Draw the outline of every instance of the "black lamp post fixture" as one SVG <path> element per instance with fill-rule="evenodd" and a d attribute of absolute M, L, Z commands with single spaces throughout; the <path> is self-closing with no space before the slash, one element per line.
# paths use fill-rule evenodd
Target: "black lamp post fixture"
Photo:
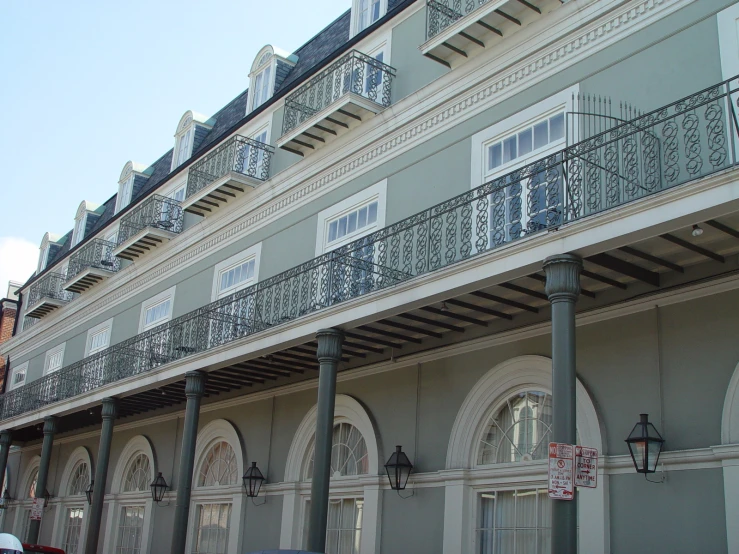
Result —
<path fill-rule="evenodd" d="M 7 489 L 6 488 L 3 494 L 1 498 L 0 496 L 0 510 L 4 510 L 8 508 L 9 504 L 9 503 L 12 499 Z"/>
<path fill-rule="evenodd" d="M 406 454 L 402 450 L 402 446 L 398 445 L 395 452 L 391 456 L 385 466 L 390 483 L 391 489 L 399 491 L 405 489 L 413 466 Z"/>
<path fill-rule="evenodd" d="M 162 501 L 166 492 L 169 488 L 169 487 L 161 472 L 158 472 L 158 474 L 154 481 L 150 484 L 151 492 L 153 500 L 158 503 Z"/>
<path fill-rule="evenodd" d="M 242 478 L 244 487 L 247 497 L 253 498 L 258 496 L 262 485 L 266 479 L 257 466 L 257 462 L 252 462 L 251 466 L 247 469 Z"/>
<path fill-rule="evenodd" d="M 637 472 L 644 474 L 652 473 L 656 472 L 658 460 L 663 446 L 664 440 L 653 424 L 648 421 L 648 414 L 640 414 L 640 421 L 635 425 L 626 441 L 628 445 L 633 462 Z"/>
<path fill-rule="evenodd" d="M 94 488 L 94 480 L 91 480 L 90 484 L 86 490 L 85 493 L 89 505 L 92 505 L 92 500 Z"/>

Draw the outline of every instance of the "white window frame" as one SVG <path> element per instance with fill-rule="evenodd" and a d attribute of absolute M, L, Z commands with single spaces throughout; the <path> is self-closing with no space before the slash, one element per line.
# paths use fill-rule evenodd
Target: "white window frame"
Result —
<path fill-rule="evenodd" d="M 108 347 L 110 344 L 113 322 L 113 318 L 111 318 L 89 329 L 87 333 L 85 351 L 84 357 L 86 357 L 101 351 Z M 92 345 L 92 338 L 100 333 L 105 330 L 107 330 L 108 334 L 106 345 L 93 350 Z"/>
<path fill-rule="evenodd" d="M 369 234 L 385 226 L 387 189 L 387 178 L 320 212 L 318 216 L 316 243 L 316 257 Z M 329 226 L 332 221 L 373 202 L 378 201 L 377 220 L 373 223 L 352 234 L 328 244 L 328 238 Z"/>
<path fill-rule="evenodd" d="M 90 480 L 94 479 L 94 470 L 89 452 L 85 447 L 80 446 L 74 449 L 68 459 L 63 472 L 58 493 L 59 497 L 51 500 L 56 506 L 51 544 L 60 545 L 64 538 L 64 531 L 67 508 L 82 508 L 83 514 L 79 545 L 84 543 L 89 516 L 89 508 L 84 495 L 69 496 L 69 491 L 74 470 L 79 462 L 86 462 L 90 475 Z"/>
<path fill-rule="evenodd" d="M 75 224 L 73 230 L 73 234 L 71 246 L 73 247 L 80 243 L 84 238 L 85 230 L 86 226 L 87 212 L 85 211 L 80 217 L 75 220 Z"/>
<path fill-rule="evenodd" d="M 29 364 L 29 360 L 23 363 L 11 368 L 7 390 L 11 390 L 21 387 L 26 383 Z M 14 383 L 16 375 L 20 374 L 18 373 L 23 373 L 23 380 L 18 383 Z"/>
<path fill-rule="evenodd" d="M 48 261 L 48 257 L 50 252 L 50 246 L 48 243 L 45 247 L 41 247 L 40 252 L 38 271 L 39 273 L 45 269 L 47 265 Z"/>
<path fill-rule="evenodd" d="M 211 297 L 211 301 L 227 296 L 254 284 L 258 282 L 259 278 L 259 268 L 261 256 L 262 243 L 260 242 L 239 253 L 232 256 L 218 263 L 214 268 L 214 273 Z M 229 270 L 251 259 L 255 261 L 253 278 L 243 282 L 225 291 L 220 291 L 220 281 L 223 274 Z"/>
<path fill-rule="evenodd" d="M 107 231 L 103 238 L 104 238 L 105 241 L 110 242 L 114 244 L 117 244 L 118 233 L 120 228 L 116 225 L 114 228 Z"/>
<path fill-rule="evenodd" d="M 176 285 L 142 302 L 141 307 L 139 325 L 139 333 L 162 324 L 168 321 L 172 318 L 176 289 Z M 147 325 L 145 323 L 146 311 L 151 308 L 168 300 L 170 300 L 168 315 L 161 319 Z"/>
<path fill-rule="evenodd" d="M 46 352 L 45 357 L 43 375 L 45 376 L 60 370 L 60 369 L 64 367 L 64 355 L 66 344 L 65 342 L 51 349 Z M 48 368 L 52 358 L 61 353 L 61 362 L 58 368 L 51 370 Z"/>
<path fill-rule="evenodd" d="M 276 69 L 277 55 L 273 47 L 267 46 L 260 50 L 254 60 L 249 78 L 248 112 L 252 112 L 271 98 L 274 93 L 276 78 Z M 267 88 L 266 97 L 262 99 L 259 104 L 255 104 L 256 96 L 256 83 L 258 76 L 262 74 L 269 69 L 270 73 Z M 270 54 L 269 59 L 258 66 L 254 65 L 269 52 Z"/>
<path fill-rule="evenodd" d="M 383 17 L 387 12 L 388 4 L 387 0 L 379 0 L 379 16 L 373 21 L 368 22 L 365 26 L 361 20 L 360 7 L 363 0 L 353 0 L 351 11 L 351 23 L 350 27 L 351 31 L 351 37 L 353 37 L 372 25 Z M 366 0 L 369 4 L 370 13 L 373 1 L 373 0 Z"/>
<path fill-rule="evenodd" d="M 116 201 L 115 212 L 116 214 L 130 204 L 132 197 L 132 193 L 134 184 L 135 174 L 131 173 L 126 179 L 120 182 Z"/>

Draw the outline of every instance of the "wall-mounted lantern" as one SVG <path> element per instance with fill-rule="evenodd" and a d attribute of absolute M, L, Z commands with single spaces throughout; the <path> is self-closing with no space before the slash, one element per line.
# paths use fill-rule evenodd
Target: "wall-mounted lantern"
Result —
<path fill-rule="evenodd" d="M 406 454 L 402 450 L 402 446 L 398 445 L 395 452 L 391 456 L 385 466 L 390 483 L 391 489 L 399 491 L 405 489 L 413 466 Z"/>
<path fill-rule="evenodd" d="M 257 466 L 257 462 L 252 462 L 251 466 L 246 471 L 243 476 L 243 486 L 247 497 L 254 498 L 258 496 L 262 485 L 266 479 Z"/>
<path fill-rule="evenodd" d="M 169 488 L 169 487 L 161 472 L 158 472 L 158 474 L 154 481 L 150 484 L 151 492 L 153 500 L 158 503 L 162 501 L 166 492 Z"/>
<path fill-rule="evenodd" d="M 663 446 L 664 440 L 653 424 L 648 421 L 648 414 L 640 414 L 640 421 L 635 425 L 626 441 L 628 445 L 635 468 L 638 473 L 647 474 L 656 472 L 658 460 Z"/>

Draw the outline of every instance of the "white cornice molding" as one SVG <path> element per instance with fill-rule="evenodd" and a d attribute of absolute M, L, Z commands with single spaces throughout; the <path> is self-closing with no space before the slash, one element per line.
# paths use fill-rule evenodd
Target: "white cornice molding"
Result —
<path fill-rule="evenodd" d="M 222 248 L 330 191 L 464 121 L 547 78 L 689 4 L 692 0 L 643 0 L 624 4 L 624 0 L 574 1 L 553 12 L 551 20 L 545 18 L 513 36 L 505 56 L 479 56 L 390 107 L 340 141 L 326 147 L 320 155 L 312 156 L 292 166 L 244 198 L 244 202 L 222 210 L 223 214 L 206 219 L 173 240 L 159 252 L 150 254 L 140 266 L 134 264 L 111 278 L 83 304 L 82 298 L 48 316 L 44 322 L 7 341 L 0 350 L 4 354 L 18 346 L 31 344 L 42 333 L 46 342 L 53 340 L 73 326 L 78 325 L 168 277 L 172 270 L 185 268 L 199 260 L 202 255 Z M 525 55 L 517 47 L 523 41 L 531 41 L 539 50 L 532 55 L 528 43 Z M 18 358 L 43 345 L 34 344 L 12 354 Z M 62 322 L 63 326 L 50 333 L 51 326 Z"/>

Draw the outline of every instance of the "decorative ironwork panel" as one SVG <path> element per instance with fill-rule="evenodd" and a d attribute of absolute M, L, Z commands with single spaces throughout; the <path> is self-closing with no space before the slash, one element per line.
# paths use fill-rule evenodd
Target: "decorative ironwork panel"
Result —
<path fill-rule="evenodd" d="M 67 291 L 63 289 L 63 284 L 66 280 L 65 275 L 58 273 L 49 273 L 40 278 L 39 280 L 32 284 L 29 293 L 28 302 L 28 306 L 33 306 L 45 298 L 53 299 L 64 302 L 68 302 L 74 298 L 75 294 Z"/>
<path fill-rule="evenodd" d="M 119 229 L 117 245 L 121 245 L 130 238 L 146 228 L 156 228 L 175 233 L 180 233 L 183 228 L 183 210 L 178 201 L 158 195 L 152 195 L 122 218 Z"/>
<path fill-rule="evenodd" d="M 120 268 L 120 260 L 112 254 L 117 244 L 96 238 L 88 242 L 75 253 L 70 258 L 66 279 L 68 281 L 80 273 L 88 268 L 95 268 L 113 272 L 117 272 Z"/>
<path fill-rule="evenodd" d="M 473 1 L 466 1 L 464 13 L 462 13 L 462 6 L 460 0 L 427 0 L 427 25 L 426 36 L 427 40 L 432 38 L 457 21 L 472 11 L 477 7 Z"/>
<path fill-rule="evenodd" d="M 285 109 L 283 123 L 283 135 L 300 125 L 347 94 L 352 93 L 363 97 L 383 107 L 388 107 L 391 103 L 391 94 L 392 80 L 395 75 L 395 69 L 371 57 L 356 51 L 350 51 L 297 89 L 285 99 Z"/>
<path fill-rule="evenodd" d="M 275 149 L 267 144 L 237 134 L 219 146 L 193 165 L 189 170 L 186 193 L 187 198 L 194 195 L 215 181 L 233 172 L 263 181 L 268 180 L 272 155 Z"/>

